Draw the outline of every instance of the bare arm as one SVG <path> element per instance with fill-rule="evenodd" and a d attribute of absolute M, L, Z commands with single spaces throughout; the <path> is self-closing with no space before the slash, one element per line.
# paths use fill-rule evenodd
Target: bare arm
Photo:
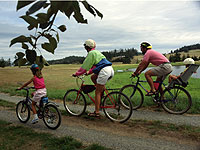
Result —
<path fill-rule="evenodd" d="M 33 79 L 35 78 L 33 78 L 27 82 L 22 86 L 19 88 L 20 90 L 25 87 L 28 86 L 32 81 L 33 83 Z"/>
<path fill-rule="evenodd" d="M 149 64 L 150 63 L 146 61 L 142 61 L 139 65 L 136 70 L 133 74 L 135 75 L 139 74 L 147 68 Z"/>

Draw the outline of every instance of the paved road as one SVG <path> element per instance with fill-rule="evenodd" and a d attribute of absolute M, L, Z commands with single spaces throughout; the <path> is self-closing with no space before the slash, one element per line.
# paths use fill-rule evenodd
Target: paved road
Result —
<path fill-rule="evenodd" d="M 71 136 L 87 144 L 92 143 L 97 143 L 113 149 L 120 150 L 177 150 L 200 150 L 200 146 L 195 145 L 190 143 L 181 143 L 176 140 L 157 139 L 155 138 L 135 136 L 136 135 L 128 136 L 112 132 L 108 132 L 105 130 L 98 129 L 98 126 L 96 126 L 96 129 L 83 126 L 79 124 L 68 125 L 66 121 L 62 123 L 58 129 L 54 131 L 47 129 L 41 121 L 37 125 L 33 125 L 29 122 L 24 126 L 29 126 L 36 130 L 44 132 L 49 132 L 58 136 Z M 140 111 L 134 111 L 133 116 L 132 114 L 132 119 L 157 120 L 180 125 L 185 125 L 200 126 L 200 116 L 196 115 L 190 116 L 192 115 L 174 115 L 168 114 L 164 112 L 157 112 L 138 110 Z M 0 110 L 0 118 L 4 120 L 9 121 L 13 123 L 22 125 L 18 120 L 16 116 L 14 111 Z M 11 97 L 6 94 L 0 93 L 0 99 L 8 101 L 17 103 L 18 101 L 22 100 L 22 97 L 13 96 Z M 62 104 L 61 104 L 60 108 L 63 109 Z"/>

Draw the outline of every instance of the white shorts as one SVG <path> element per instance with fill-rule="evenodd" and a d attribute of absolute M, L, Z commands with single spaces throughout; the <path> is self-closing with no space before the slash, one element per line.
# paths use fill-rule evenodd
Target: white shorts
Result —
<path fill-rule="evenodd" d="M 102 68 L 99 73 L 97 79 L 97 84 L 103 85 L 107 84 L 105 83 L 114 76 L 114 71 L 112 67 L 113 66 L 107 66 L 103 68 Z"/>
<path fill-rule="evenodd" d="M 41 102 L 40 101 L 42 97 L 46 96 L 47 92 L 46 93 L 46 88 L 42 88 L 44 89 L 40 89 L 36 90 L 33 94 L 34 96 L 33 97 L 33 101 L 37 102 Z"/>

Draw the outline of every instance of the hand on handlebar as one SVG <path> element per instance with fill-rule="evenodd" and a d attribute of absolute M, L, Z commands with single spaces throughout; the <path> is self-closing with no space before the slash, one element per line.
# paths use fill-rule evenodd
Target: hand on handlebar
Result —
<path fill-rule="evenodd" d="M 72 74 L 73 77 L 77 77 L 77 75 L 76 74 Z"/>
<path fill-rule="evenodd" d="M 134 78 L 138 76 L 139 76 L 140 73 L 137 73 L 137 75 L 134 71 L 131 76 Z"/>

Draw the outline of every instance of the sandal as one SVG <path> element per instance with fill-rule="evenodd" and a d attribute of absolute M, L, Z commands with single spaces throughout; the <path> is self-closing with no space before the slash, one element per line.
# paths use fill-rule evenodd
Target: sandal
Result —
<path fill-rule="evenodd" d="M 100 113 L 96 113 L 96 111 L 92 112 L 94 113 L 89 113 L 88 116 L 93 117 L 101 118 L 100 117 Z"/>
<path fill-rule="evenodd" d="M 150 91 L 148 92 L 147 93 L 145 96 L 151 96 L 156 94 L 156 90 L 155 92 Z"/>

